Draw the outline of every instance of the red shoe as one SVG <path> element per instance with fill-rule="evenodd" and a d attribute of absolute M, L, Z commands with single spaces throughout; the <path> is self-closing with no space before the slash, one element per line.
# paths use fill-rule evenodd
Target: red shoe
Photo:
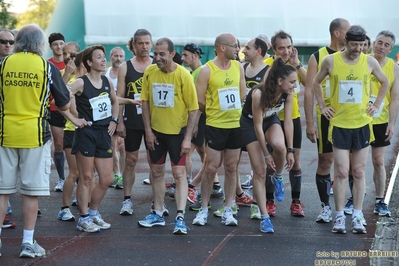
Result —
<path fill-rule="evenodd" d="M 266 208 L 269 215 L 269 216 L 274 217 L 275 217 L 276 213 L 277 206 L 276 205 L 274 202 L 275 201 L 268 201 L 266 204 Z"/>
<path fill-rule="evenodd" d="M 250 195 L 245 191 L 244 191 L 243 195 L 240 197 L 239 198 L 236 194 L 235 198 L 236 204 L 239 206 L 246 206 L 250 207 L 253 201 L 253 197 Z"/>
<path fill-rule="evenodd" d="M 2 227 L 3 228 L 14 228 L 16 227 L 16 223 L 13 221 L 11 221 L 11 217 L 10 214 L 6 214 L 6 215 L 3 222 Z"/>
<path fill-rule="evenodd" d="M 299 200 L 294 200 L 291 205 L 290 209 L 291 211 L 291 215 L 297 217 L 304 217 L 305 215 L 303 210 L 304 206 Z"/>
<path fill-rule="evenodd" d="M 188 191 L 187 200 L 192 203 L 196 203 L 197 201 L 197 195 L 198 193 L 195 187 L 194 188 L 190 188 L 189 186 Z"/>

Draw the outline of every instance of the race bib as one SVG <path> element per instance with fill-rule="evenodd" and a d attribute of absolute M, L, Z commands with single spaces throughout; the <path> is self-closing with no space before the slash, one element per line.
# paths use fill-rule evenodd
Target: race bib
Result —
<path fill-rule="evenodd" d="M 89 100 L 92 110 L 93 121 L 96 121 L 101 120 L 107 118 L 111 116 L 111 104 L 110 99 L 108 94 L 104 94 L 90 99 Z"/>
<path fill-rule="evenodd" d="M 379 118 L 383 109 L 384 104 L 384 100 L 383 100 L 378 110 L 373 116 L 373 117 L 378 118 Z M 371 95 L 369 99 L 370 103 L 372 103 L 373 104 L 376 100 L 377 97 L 373 95 Z"/>
<path fill-rule="evenodd" d="M 142 114 L 142 110 L 141 106 L 137 105 L 136 106 L 137 113 L 138 115 Z M 142 94 L 134 94 L 134 99 L 136 100 L 140 100 L 140 95 Z"/>
<path fill-rule="evenodd" d="M 294 89 L 294 93 L 299 93 L 300 91 L 300 84 L 298 80 L 296 82 L 296 88 Z"/>
<path fill-rule="evenodd" d="M 153 83 L 152 87 L 153 93 L 153 98 L 154 106 L 160 107 L 163 108 L 167 108 L 174 107 L 174 84 Z"/>
<path fill-rule="evenodd" d="M 219 102 L 220 106 L 220 110 L 224 111 L 240 109 L 241 107 L 241 103 L 240 98 L 239 91 L 237 87 L 231 87 L 233 88 L 228 88 L 218 89 Z"/>
<path fill-rule="evenodd" d="M 328 75 L 325 79 L 325 96 L 323 97 L 330 98 L 330 80 Z"/>
<path fill-rule="evenodd" d="M 345 80 L 341 80 L 339 83 L 339 94 L 338 99 L 339 103 L 346 104 L 360 104 L 362 103 L 363 93 L 363 88 L 362 81 L 356 80 L 351 80 L 349 81 Z"/>
<path fill-rule="evenodd" d="M 275 114 L 278 114 L 284 107 L 284 103 L 280 103 L 282 104 L 277 105 L 272 108 L 268 109 L 264 114 L 263 117 L 264 119 L 269 117 Z"/>

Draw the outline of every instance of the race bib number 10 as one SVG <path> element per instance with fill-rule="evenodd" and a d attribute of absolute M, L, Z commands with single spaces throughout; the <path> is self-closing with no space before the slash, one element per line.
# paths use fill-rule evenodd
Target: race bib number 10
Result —
<path fill-rule="evenodd" d="M 234 88 L 228 88 L 218 89 L 219 102 L 220 106 L 220 110 L 224 111 L 231 110 L 240 109 L 241 107 L 241 103 L 239 91 L 237 87 L 232 87 Z"/>
<path fill-rule="evenodd" d="M 166 108 L 170 107 L 174 107 L 174 86 L 175 85 L 171 84 L 153 83 L 152 87 L 153 93 L 153 98 L 154 106 Z"/>
<path fill-rule="evenodd" d="M 107 118 L 111 116 L 111 104 L 110 99 L 108 93 L 104 95 L 98 96 L 90 99 L 89 101 L 91 105 L 92 109 L 93 121 L 96 121 L 101 120 Z"/>

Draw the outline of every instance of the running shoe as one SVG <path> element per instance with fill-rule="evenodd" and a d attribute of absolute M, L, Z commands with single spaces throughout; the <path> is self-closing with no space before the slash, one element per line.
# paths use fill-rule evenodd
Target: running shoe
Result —
<path fill-rule="evenodd" d="M 34 242 L 33 244 L 27 243 L 22 243 L 21 248 L 21 252 L 19 256 L 20 257 L 27 257 L 32 258 L 45 256 L 46 255 L 46 251 L 34 240 Z"/>
<path fill-rule="evenodd" d="M 110 183 L 110 187 L 115 187 L 118 182 L 118 180 L 119 176 L 115 174 L 114 173 L 114 178 L 111 184 Z"/>
<path fill-rule="evenodd" d="M 74 221 L 75 219 L 75 217 L 71 212 L 69 208 L 65 208 L 61 210 L 58 213 L 57 217 L 59 220 L 66 221 Z"/>
<path fill-rule="evenodd" d="M 386 216 L 391 217 L 391 213 L 388 208 L 387 204 L 383 201 L 382 200 L 375 204 L 374 213 L 375 214 L 379 214 L 379 216 Z"/>
<path fill-rule="evenodd" d="M 77 230 L 86 232 L 91 233 L 96 232 L 100 232 L 101 228 L 93 222 L 93 220 L 89 218 L 90 219 L 85 219 L 79 218 L 77 226 Z"/>
<path fill-rule="evenodd" d="M 295 217 L 303 217 L 305 216 L 303 208 L 304 208 L 304 205 L 298 200 L 294 200 L 291 205 L 290 207 L 291 215 Z"/>
<path fill-rule="evenodd" d="M 55 192 L 63 192 L 63 190 L 64 180 L 60 179 L 54 189 Z"/>
<path fill-rule="evenodd" d="M 203 226 L 207 223 L 208 213 L 209 212 L 207 212 L 202 209 L 200 209 L 193 221 L 192 224 L 195 225 L 199 225 Z"/>
<path fill-rule="evenodd" d="M 345 222 L 346 218 L 345 216 L 340 216 L 335 218 L 334 225 L 332 231 L 334 233 L 340 233 L 345 234 L 346 232 Z"/>
<path fill-rule="evenodd" d="M 123 177 L 121 176 L 117 176 L 117 182 L 115 186 L 115 189 L 123 189 Z"/>
<path fill-rule="evenodd" d="M 151 182 L 149 178 L 147 178 L 143 180 L 143 184 L 147 185 L 151 185 Z"/>
<path fill-rule="evenodd" d="M 164 202 L 162 208 L 163 216 L 169 216 L 169 212 L 167 208 L 166 209 L 166 205 Z M 152 202 L 150 212 L 153 213 L 154 211 L 154 202 Z"/>
<path fill-rule="evenodd" d="M 185 224 L 184 218 L 182 216 L 178 216 L 175 220 L 175 226 L 173 232 L 173 234 L 182 234 L 186 235 L 187 233 L 187 228 Z"/>
<path fill-rule="evenodd" d="M 352 232 L 356 234 L 365 234 L 367 233 L 366 229 L 363 224 L 362 221 L 362 217 L 353 217 L 352 220 L 352 224 L 351 222 L 352 228 Z"/>
<path fill-rule="evenodd" d="M 89 217 L 92 219 L 93 223 L 100 227 L 102 229 L 109 229 L 111 226 L 112 225 L 108 223 L 103 220 L 100 214 L 98 214 L 94 216 Z"/>
<path fill-rule="evenodd" d="M 330 207 L 331 206 L 323 206 L 322 204 L 322 208 L 320 214 L 317 216 L 316 221 L 316 222 L 323 223 L 328 223 L 332 221 L 332 211 Z"/>
<path fill-rule="evenodd" d="M 211 193 L 211 198 L 223 198 L 224 196 L 223 188 L 220 186 L 213 186 Z"/>
<path fill-rule="evenodd" d="M 233 213 L 231 209 L 225 209 L 222 215 L 221 219 L 221 223 L 227 226 L 236 226 L 238 225 L 238 221 L 234 218 Z"/>
<path fill-rule="evenodd" d="M 15 228 L 16 226 L 16 222 L 12 221 L 11 222 L 11 218 L 10 214 L 6 214 L 3 222 L 2 227 L 3 229 L 10 228 L 8 229 Z"/>
<path fill-rule="evenodd" d="M 12 208 L 9 202 L 8 203 L 7 210 L 7 214 L 12 214 Z"/>
<path fill-rule="evenodd" d="M 246 191 L 244 191 L 243 195 L 241 197 L 235 196 L 235 201 L 238 206 L 251 206 L 251 205 L 253 201 L 253 197 Z"/>
<path fill-rule="evenodd" d="M 274 196 L 278 201 L 282 201 L 284 200 L 285 192 L 284 186 L 284 182 L 282 178 L 278 179 L 273 176 L 272 175 L 271 179 L 275 187 Z"/>
<path fill-rule="evenodd" d="M 197 195 L 198 193 L 195 187 L 193 188 L 188 187 L 188 191 L 187 200 L 191 203 L 196 203 L 197 201 Z"/>
<path fill-rule="evenodd" d="M 223 204 L 219 209 L 213 212 L 213 215 L 216 217 L 222 217 L 223 213 L 224 213 L 225 205 Z M 239 208 L 238 205 L 234 204 L 231 208 L 232 210 L 232 214 L 235 216 L 237 216 Z"/>
<path fill-rule="evenodd" d="M 138 221 L 138 225 L 140 226 L 149 228 L 155 226 L 165 226 L 165 221 L 163 217 L 161 217 L 154 212 L 145 217 L 143 220 Z"/>
<path fill-rule="evenodd" d="M 78 200 L 76 198 L 76 196 L 74 200 L 72 200 L 72 204 L 70 205 L 74 206 L 78 206 Z"/>
<path fill-rule="evenodd" d="M 250 208 L 250 219 L 261 219 L 261 215 L 260 210 L 258 205 L 252 204 Z"/>
<path fill-rule="evenodd" d="M 275 203 L 274 202 L 269 200 L 268 202 L 267 200 L 266 207 L 267 211 L 269 215 L 269 216 L 274 217 L 276 216 L 276 211 L 277 207 Z"/>
<path fill-rule="evenodd" d="M 247 177 L 247 180 L 245 182 L 241 183 L 242 190 L 243 189 L 251 189 L 253 187 L 253 183 L 252 179 L 253 179 L 252 175 L 249 174 L 245 177 Z"/>
<path fill-rule="evenodd" d="M 120 215 L 132 215 L 133 213 L 133 204 L 131 199 L 127 199 L 122 202 L 123 205 L 120 211 Z"/>
<path fill-rule="evenodd" d="M 353 214 L 353 210 L 354 206 L 352 198 L 349 198 L 343 210 L 346 215 L 351 215 Z"/>
<path fill-rule="evenodd" d="M 166 186 L 165 195 L 166 195 L 172 198 L 176 198 L 175 197 L 176 184 L 174 183 L 170 184 L 166 184 Z"/>
<path fill-rule="evenodd" d="M 270 218 L 266 218 L 260 221 L 260 231 L 264 233 L 274 233 L 274 227 L 271 222 Z"/>

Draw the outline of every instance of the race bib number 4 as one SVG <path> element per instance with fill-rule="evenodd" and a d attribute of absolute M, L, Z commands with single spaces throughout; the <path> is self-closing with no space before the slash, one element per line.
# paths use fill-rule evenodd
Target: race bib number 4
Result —
<path fill-rule="evenodd" d="M 339 103 L 350 104 L 360 104 L 362 103 L 363 93 L 363 88 L 362 81 L 357 80 L 353 80 L 347 81 L 342 79 L 339 83 Z"/>
<path fill-rule="evenodd" d="M 153 93 L 153 100 L 154 106 L 165 108 L 174 107 L 174 84 L 153 83 L 152 87 Z"/>
<path fill-rule="evenodd" d="M 241 108 L 241 104 L 239 91 L 237 87 L 231 87 L 233 88 L 228 88 L 218 89 L 219 102 L 220 106 L 220 110 L 224 111 L 240 109 Z"/>
<path fill-rule="evenodd" d="M 111 116 L 111 104 L 110 99 L 108 93 L 104 95 L 98 96 L 90 99 L 89 101 L 92 108 L 93 121 L 96 121 L 101 120 L 107 118 Z"/>

